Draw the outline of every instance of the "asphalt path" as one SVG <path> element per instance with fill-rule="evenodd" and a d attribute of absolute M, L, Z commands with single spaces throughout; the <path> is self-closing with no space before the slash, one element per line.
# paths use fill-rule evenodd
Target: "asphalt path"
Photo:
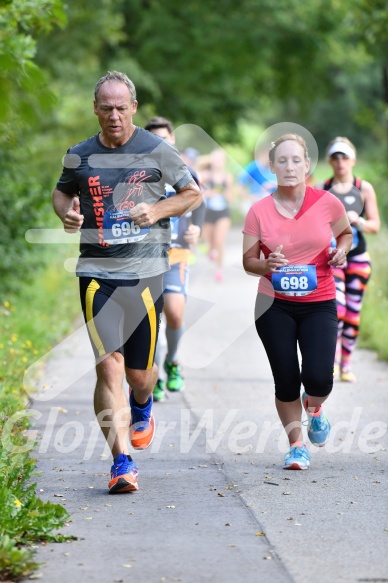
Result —
<path fill-rule="evenodd" d="M 273 383 L 268 362 L 252 323 L 257 280 L 244 274 L 241 265 L 241 230 L 233 229 L 228 239 L 224 282 L 214 281 L 214 265 L 202 254 L 191 269 L 190 293 L 186 313 L 186 330 L 180 349 L 186 385 L 183 393 L 169 395 L 165 402 L 153 404 L 158 429 L 152 446 L 144 452 L 131 452 L 139 467 L 139 492 L 109 497 L 107 487 L 112 460 L 95 423 L 92 401 L 95 378 L 92 354 L 85 331 L 82 327 L 53 350 L 32 404 L 39 441 L 35 454 L 39 475 L 36 480 L 40 498 L 64 505 L 72 519 L 60 532 L 77 537 L 77 541 L 37 546 L 36 559 L 43 564 L 35 576 L 48 583 L 173 582 L 200 583 L 335 582 L 388 581 L 387 443 L 388 365 L 377 360 L 373 352 L 358 349 L 354 357 L 354 369 L 359 381 L 353 385 L 337 381 L 324 409 L 332 425 L 331 439 L 323 449 L 308 445 L 313 457 L 308 471 L 283 471 L 282 462 L 287 446 L 274 406 Z"/>

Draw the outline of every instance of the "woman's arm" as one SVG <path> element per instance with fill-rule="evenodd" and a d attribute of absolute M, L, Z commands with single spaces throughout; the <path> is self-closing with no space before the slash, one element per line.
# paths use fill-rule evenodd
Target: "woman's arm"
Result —
<path fill-rule="evenodd" d="M 347 261 L 346 256 L 350 249 L 353 241 L 353 235 L 346 211 L 333 227 L 333 234 L 336 240 L 336 248 L 330 247 L 328 251 L 330 258 L 328 262 L 329 265 L 342 268 L 346 266 Z"/>
<path fill-rule="evenodd" d="M 244 233 L 243 246 L 243 265 L 244 269 L 248 275 L 260 276 L 275 271 L 278 267 L 289 264 L 281 252 L 282 246 L 279 246 L 275 251 L 270 253 L 267 259 L 260 259 L 260 243 L 257 237 Z"/>
<path fill-rule="evenodd" d="M 364 200 L 365 214 L 365 218 L 361 217 L 358 217 L 358 222 L 356 223 L 356 227 L 366 234 L 377 233 L 380 229 L 380 220 L 375 190 L 371 184 L 366 181 L 362 181 L 361 192 Z"/>

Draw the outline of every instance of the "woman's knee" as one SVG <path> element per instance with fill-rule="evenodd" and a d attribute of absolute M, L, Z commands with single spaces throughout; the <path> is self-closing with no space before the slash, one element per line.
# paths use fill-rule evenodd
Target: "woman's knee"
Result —
<path fill-rule="evenodd" d="M 292 386 L 291 387 L 289 383 L 285 386 L 277 384 L 275 386 L 275 396 L 279 401 L 286 402 L 292 402 L 296 400 L 300 397 L 300 384 Z"/>
<path fill-rule="evenodd" d="M 314 397 L 327 397 L 332 390 L 333 386 L 333 373 L 332 371 L 329 378 L 323 379 L 317 376 L 316 377 L 302 378 L 303 385 L 307 394 Z"/>

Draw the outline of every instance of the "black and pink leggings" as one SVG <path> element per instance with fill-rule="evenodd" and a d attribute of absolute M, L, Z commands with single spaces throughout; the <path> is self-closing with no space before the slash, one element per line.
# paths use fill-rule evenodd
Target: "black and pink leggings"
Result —
<path fill-rule="evenodd" d="M 338 335 L 337 342 L 336 361 L 344 363 L 349 361 L 352 353 L 355 347 L 359 331 L 362 302 L 366 287 L 371 274 L 371 260 L 368 252 L 350 257 L 346 269 L 335 268 L 334 273 L 336 288 L 337 311 L 339 324 L 338 325 Z"/>

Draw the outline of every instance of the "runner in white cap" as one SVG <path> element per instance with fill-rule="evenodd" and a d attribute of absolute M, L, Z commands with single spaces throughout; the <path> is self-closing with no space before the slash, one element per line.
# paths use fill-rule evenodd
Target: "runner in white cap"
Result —
<path fill-rule="evenodd" d="M 347 256 L 347 265 L 343 268 L 336 267 L 334 271 L 336 286 L 337 309 L 339 321 L 338 337 L 334 370 L 335 378 L 339 373 L 341 381 L 350 382 L 355 382 L 356 378 L 351 369 L 351 357 L 354 350 L 359 332 L 361 310 L 363 297 L 371 272 L 371 263 L 370 256 L 367 250 L 364 233 L 370 234 L 379 232 L 380 226 L 380 221 L 374 188 L 370 183 L 354 176 L 353 171 L 356 161 L 356 147 L 345 137 L 337 137 L 329 143 L 327 150 L 327 158 L 333 170 L 333 176 L 320 186 L 325 190 L 329 190 L 344 204 L 353 232 L 353 245 Z"/>

